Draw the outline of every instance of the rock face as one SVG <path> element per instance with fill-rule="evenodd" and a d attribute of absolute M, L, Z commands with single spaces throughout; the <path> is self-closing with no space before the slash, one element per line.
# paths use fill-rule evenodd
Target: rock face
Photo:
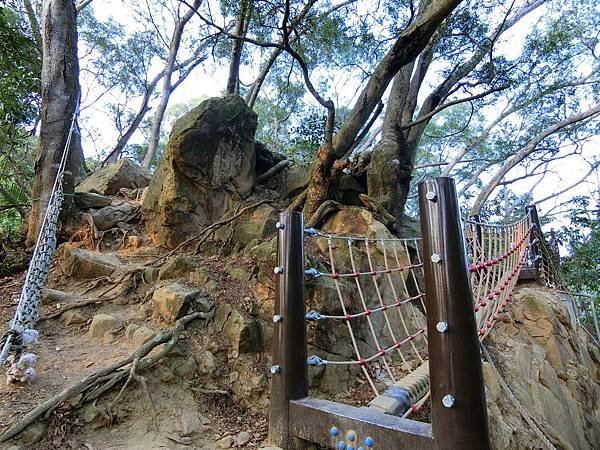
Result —
<path fill-rule="evenodd" d="M 248 196 L 254 185 L 255 169 L 254 135 L 257 124 L 257 116 L 239 96 L 227 96 L 223 98 L 210 98 L 180 118 L 173 127 L 165 153 L 151 183 L 142 206 L 142 211 L 147 231 L 161 244 L 171 248 L 197 232 L 199 228 L 214 222 L 237 201 Z"/>
<path fill-rule="evenodd" d="M 151 178 L 150 174 L 144 169 L 128 158 L 124 158 L 93 173 L 82 181 L 75 189 L 75 193 L 93 193 L 103 195 L 114 195 L 118 194 L 121 188 L 140 188 L 148 186 Z"/>
<path fill-rule="evenodd" d="M 572 329 L 567 310 L 562 302 L 545 288 L 535 287 L 522 287 L 517 290 L 514 302 L 502 319 L 493 329 L 486 342 L 498 372 L 489 364 L 484 365 L 488 411 L 493 447 L 497 449 L 527 449 L 544 447 L 510 400 L 503 385 L 503 380 L 522 406 L 542 427 L 544 432 L 557 448 L 591 449 L 600 447 L 600 356 L 596 347 L 585 332 L 577 333 Z"/>

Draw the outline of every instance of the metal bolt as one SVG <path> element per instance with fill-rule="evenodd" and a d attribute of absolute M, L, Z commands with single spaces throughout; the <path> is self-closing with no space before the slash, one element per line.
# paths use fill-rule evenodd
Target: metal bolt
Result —
<path fill-rule="evenodd" d="M 444 407 L 449 408 L 453 407 L 456 401 L 454 397 L 450 394 L 446 394 L 442 399 L 442 403 Z"/>
<path fill-rule="evenodd" d="M 281 274 L 285 271 L 284 270 L 282 267 L 278 266 L 274 268 L 274 273 L 277 274 Z"/>
<path fill-rule="evenodd" d="M 279 229 L 283 230 L 285 228 L 285 224 L 279 221 L 277 221 L 275 226 L 278 230 Z"/>
<path fill-rule="evenodd" d="M 277 323 L 282 322 L 283 319 L 281 315 L 274 315 L 272 319 L 274 323 Z"/>
<path fill-rule="evenodd" d="M 436 193 L 432 191 L 428 191 L 425 196 L 427 200 L 434 202 L 437 200 L 437 195 Z"/>
<path fill-rule="evenodd" d="M 441 333 L 444 333 L 448 331 L 448 323 L 444 321 L 441 321 L 436 324 L 436 330 Z"/>
<path fill-rule="evenodd" d="M 440 263 L 442 262 L 442 258 L 440 254 L 434 253 L 431 257 L 431 261 L 435 263 Z"/>
<path fill-rule="evenodd" d="M 279 365 L 275 365 L 271 366 L 270 370 L 272 374 L 277 374 L 281 373 L 281 366 Z"/>

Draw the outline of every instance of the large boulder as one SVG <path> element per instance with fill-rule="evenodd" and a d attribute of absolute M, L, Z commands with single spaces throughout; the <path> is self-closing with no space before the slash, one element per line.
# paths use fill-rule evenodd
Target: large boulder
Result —
<path fill-rule="evenodd" d="M 148 171 L 144 169 L 129 158 L 124 158 L 101 169 L 93 173 L 82 181 L 75 189 L 75 193 L 93 193 L 103 195 L 117 195 L 122 188 L 142 188 L 148 186 L 151 176 Z"/>
<path fill-rule="evenodd" d="M 257 126 L 257 116 L 239 96 L 208 99 L 179 119 L 174 125 L 162 160 L 151 183 L 142 206 L 142 211 L 148 233 L 160 244 L 172 248 L 192 235 L 198 233 L 198 229 L 216 221 L 236 202 L 247 197 L 254 186 L 255 174 L 254 134 Z"/>

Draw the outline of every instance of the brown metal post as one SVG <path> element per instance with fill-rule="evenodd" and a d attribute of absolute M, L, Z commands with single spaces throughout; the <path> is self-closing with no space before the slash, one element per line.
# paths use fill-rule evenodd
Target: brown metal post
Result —
<path fill-rule="evenodd" d="M 275 314 L 273 318 L 274 330 L 272 350 L 273 360 L 271 384 L 271 396 L 269 418 L 269 439 L 271 443 L 285 449 L 293 448 L 289 425 L 289 401 L 308 397 L 308 383 L 305 310 L 304 289 L 304 228 L 302 212 L 285 212 L 280 214 L 278 223 L 277 264 L 274 270 L 276 278 L 276 295 Z"/>
<path fill-rule="evenodd" d="M 476 329 L 472 293 L 468 274 L 462 226 L 454 181 L 450 178 L 442 177 L 419 184 L 420 207 L 424 255 L 423 256 L 426 292 L 433 435 L 436 449 L 486 450 L 490 448 L 486 403 L 479 345 Z"/>
<path fill-rule="evenodd" d="M 532 267 L 540 268 L 542 265 L 542 259 L 541 244 L 539 243 L 544 237 L 542 233 L 541 226 L 536 206 L 535 205 L 531 205 L 527 207 L 527 212 L 531 215 L 532 223 L 534 227 L 532 231 L 532 240 L 538 239 L 538 243 L 532 244 L 530 248 L 530 253 L 535 260 Z"/>
<path fill-rule="evenodd" d="M 473 256 L 477 262 L 483 261 L 483 257 L 482 240 L 482 230 L 481 226 L 480 221 L 481 220 L 480 215 L 474 215 L 470 217 L 475 221 L 474 228 L 475 233 L 474 237 L 476 244 L 475 246 L 476 252 Z"/>

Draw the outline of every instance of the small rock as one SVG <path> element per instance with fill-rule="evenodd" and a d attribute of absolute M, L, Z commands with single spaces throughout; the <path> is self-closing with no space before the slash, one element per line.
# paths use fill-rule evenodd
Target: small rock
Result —
<path fill-rule="evenodd" d="M 10 446 L 5 450 L 23 450 L 23 447 L 14 445 Z"/>
<path fill-rule="evenodd" d="M 88 333 L 89 336 L 93 338 L 103 339 L 108 332 L 116 328 L 117 322 L 115 318 L 109 315 L 103 314 L 98 314 L 93 317 Z"/>
<path fill-rule="evenodd" d="M 191 258 L 180 255 L 178 255 L 171 258 L 164 264 L 162 266 L 159 271 L 158 280 L 163 280 L 177 278 L 186 275 L 192 271 L 196 266 Z"/>
<path fill-rule="evenodd" d="M 174 283 L 156 290 L 153 294 L 152 300 L 155 316 L 160 317 L 168 323 L 173 323 L 185 313 L 193 303 L 196 310 L 207 312 L 211 306 L 211 302 L 208 298 L 201 297 L 201 291 L 196 288 L 192 288 L 179 283 Z"/>
<path fill-rule="evenodd" d="M 141 236 L 128 236 L 127 241 L 127 247 L 132 248 L 137 248 L 141 247 L 142 243 L 142 239 Z"/>
<path fill-rule="evenodd" d="M 127 340 L 130 341 L 132 340 L 133 335 L 138 328 L 140 328 L 140 326 L 141 325 L 132 323 L 127 326 L 125 334 Z"/>
<path fill-rule="evenodd" d="M 42 304 L 45 305 L 52 303 L 64 303 L 71 299 L 74 295 L 59 290 L 44 288 L 42 292 Z"/>
<path fill-rule="evenodd" d="M 234 444 L 234 438 L 231 436 L 226 436 L 217 441 L 217 447 L 220 448 L 231 448 Z"/>
<path fill-rule="evenodd" d="M 23 444 L 27 447 L 41 440 L 44 436 L 46 432 L 46 424 L 42 422 L 37 421 L 26 427 L 21 436 L 21 440 Z"/>
<path fill-rule="evenodd" d="M 133 334 L 131 340 L 132 345 L 137 348 L 154 338 L 156 335 L 155 331 L 145 326 L 140 326 Z"/>
<path fill-rule="evenodd" d="M 242 446 L 249 442 L 251 438 L 251 434 L 247 431 L 243 431 L 238 434 L 235 439 L 236 441 L 237 446 Z"/>
<path fill-rule="evenodd" d="M 186 410 L 182 412 L 182 418 L 181 416 L 182 424 L 182 436 L 190 436 L 194 433 L 200 428 L 201 422 L 198 415 L 197 411 Z"/>
<path fill-rule="evenodd" d="M 78 192 L 75 196 L 75 201 L 77 205 L 80 209 L 84 210 L 92 208 L 101 208 L 109 205 L 113 202 L 111 197 L 89 192 Z"/>
<path fill-rule="evenodd" d="M 199 414 L 199 419 L 202 425 L 205 426 L 209 425 L 212 422 L 207 417 L 200 415 Z"/>
<path fill-rule="evenodd" d="M 94 223 L 98 230 L 105 231 L 115 227 L 120 222 L 127 222 L 140 208 L 138 204 L 132 202 L 124 201 L 123 202 L 106 206 L 92 213 L 91 215 L 93 219 Z"/>
<path fill-rule="evenodd" d="M 124 265 L 113 255 L 109 255 L 66 246 L 65 245 L 64 258 L 61 268 L 65 275 L 74 277 L 80 279 L 96 278 L 102 276 L 109 276 L 118 268 Z"/>
<path fill-rule="evenodd" d="M 197 359 L 198 367 L 198 371 L 203 375 L 209 376 L 213 374 L 216 368 L 216 362 L 213 354 L 209 350 L 204 350 L 198 355 Z"/>
<path fill-rule="evenodd" d="M 173 373 L 177 376 L 183 378 L 190 378 L 197 372 L 198 366 L 196 361 L 193 356 L 190 356 L 182 362 L 179 360 L 173 368 Z"/>
<path fill-rule="evenodd" d="M 68 310 L 61 314 L 60 319 L 62 321 L 67 325 L 75 325 L 85 323 L 87 319 L 81 312 L 72 310 Z"/>

